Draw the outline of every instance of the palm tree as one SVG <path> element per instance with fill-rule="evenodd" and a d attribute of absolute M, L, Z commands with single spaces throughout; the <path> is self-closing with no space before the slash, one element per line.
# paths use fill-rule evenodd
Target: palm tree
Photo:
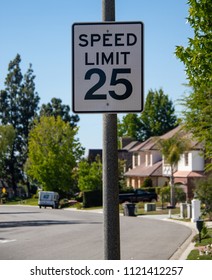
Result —
<path fill-rule="evenodd" d="M 170 201 L 171 207 L 175 207 L 174 183 L 174 178 L 173 174 L 182 154 L 189 150 L 190 146 L 190 142 L 188 138 L 184 137 L 186 135 L 183 135 L 182 131 L 180 131 L 168 139 L 160 138 L 158 139 L 157 144 L 157 145 L 163 156 L 166 163 L 170 165 L 171 170 L 170 179 Z"/>

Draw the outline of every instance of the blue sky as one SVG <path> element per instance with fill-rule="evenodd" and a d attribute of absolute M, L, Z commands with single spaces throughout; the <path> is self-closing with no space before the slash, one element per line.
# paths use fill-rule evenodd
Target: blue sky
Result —
<path fill-rule="evenodd" d="M 54 97 L 62 99 L 63 103 L 71 107 L 72 93 L 71 66 L 72 68 L 71 53 L 71 27 L 74 22 L 102 22 L 102 0 L 96 0 L 0 0 L 0 89 L 4 89 L 4 81 L 7 74 L 7 68 L 10 61 L 19 53 L 22 59 L 21 65 L 22 73 L 25 73 L 30 63 L 32 63 L 32 67 L 36 76 L 35 82 L 36 86 L 36 90 L 41 98 L 40 105 L 48 102 Z M 176 112 L 180 113 L 181 106 L 177 105 L 177 100 L 185 94 L 186 89 L 183 85 L 186 81 L 186 77 L 184 71 L 184 65 L 175 57 L 174 53 L 176 44 L 186 46 L 188 37 L 192 37 L 193 32 L 190 27 L 186 22 L 186 18 L 188 15 L 188 6 L 186 0 L 116 0 L 116 21 L 142 21 L 144 24 L 144 99 L 149 89 L 157 89 L 162 88 L 164 91 L 176 105 Z M 78 137 L 83 146 L 87 149 L 92 148 L 102 148 L 102 114 L 80 114 L 79 130 Z M 118 115 L 120 119 L 123 115 Z"/>

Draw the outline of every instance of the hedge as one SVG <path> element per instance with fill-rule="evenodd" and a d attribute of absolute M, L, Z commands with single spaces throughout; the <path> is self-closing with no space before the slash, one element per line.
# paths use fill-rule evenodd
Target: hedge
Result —
<path fill-rule="evenodd" d="M 102 206 L 102 191 L 100 190 L 95 190 L 93 191 L 85 191 L 83 194 L 83 207 L 85 208 L 98 206 Z"/>

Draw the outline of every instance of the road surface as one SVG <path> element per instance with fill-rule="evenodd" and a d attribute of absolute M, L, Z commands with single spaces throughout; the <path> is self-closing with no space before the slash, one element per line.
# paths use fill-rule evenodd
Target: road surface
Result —
<path fill-rule="evenodd" d="M 37 259 L 50 260 L 103 260 L 104 256 L 103 249 L 103 215 L 100 213 L 92 213 L 88 211 L 75 211 L 52 209 L 39 209 L 38 207 L 22 206 L 4 206 L 0 205 L 0 260 L 33 260 Z M 168 260 L 174 253 L 191 234 L 191 229 L 183 225 L 156 219 L 120 216 L 121 248 L 121 259 L 126 260 L 134 259 L 139 260 Z"/>

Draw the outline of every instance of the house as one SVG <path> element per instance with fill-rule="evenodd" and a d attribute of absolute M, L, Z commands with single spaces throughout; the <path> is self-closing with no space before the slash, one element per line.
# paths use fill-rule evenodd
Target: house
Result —
<path fill-rule="evenodd" d="M 132 153 L 131 151 L 134 147 L 140 143 L 139 141 L 133 141 L 132 138 L 128 137 L 124 137 L 120 139 L 120 149 L 118 149 L 118 158 L 119 160 L 123 160 L 125 163 L 125 171 L 132 167 Z M 89 149 L 88 154 L 88 161 L 91 162 L 95 161 L 97 156 L 99 156 L 101 161 L 102 161 L 102 149 Z"/>
<path fill-rule="evenodd" d="M 156 144 L 157 142 L 157 138 L 150 138 L 144 142 L 137 145 L 130 150 L 132 153 L 132 169 L 129 169 L 125 174 L 127 182 L 127 186 L 135 188 L 135 189 L 141 187 L 145 179 L 149 176 L 152 180 L 153 186 L 162 186 L 166 185 L 169 181 L 171 173 L 171 168 L 165 161 L 163 157 Z M 175 168 L 174 173 L 174 182 L 177 186 L 182 188 L 186 194 L 187 201 L 188 200 L 192 199 L 194 194 L 193 190 L 194 190 L 196 183 L 200 178 L 204 177 L 204 169 L 205 165 L 203 153 L 203 145 L 192 139 L 192 135 L 183 131 L 181 126 L 179 126 L 159 137 L 162 139 L 167 139 L 173 136 L 177 133 L 181 133 L 183 137 L 189 138 L 190 142 L 190 149 L 181 156 L 180 160 Z"/>
<path fill-rule="evenodd" d="M 129 169 L 125 174 L 127 181 L 127 186 L 136 189 L 141 187 L 145 179 L 149 177 L 152 179 L 153 186 L 162 186 L 167 182 L 167 178 L 163 176 L 162 169 L 162 156 L 156 146 L 156 140 L 153 138 L 149 138 L 149 139 L 133 148 L 129 151 L 133 153 L 132 158 L 132 169 Z"/>

